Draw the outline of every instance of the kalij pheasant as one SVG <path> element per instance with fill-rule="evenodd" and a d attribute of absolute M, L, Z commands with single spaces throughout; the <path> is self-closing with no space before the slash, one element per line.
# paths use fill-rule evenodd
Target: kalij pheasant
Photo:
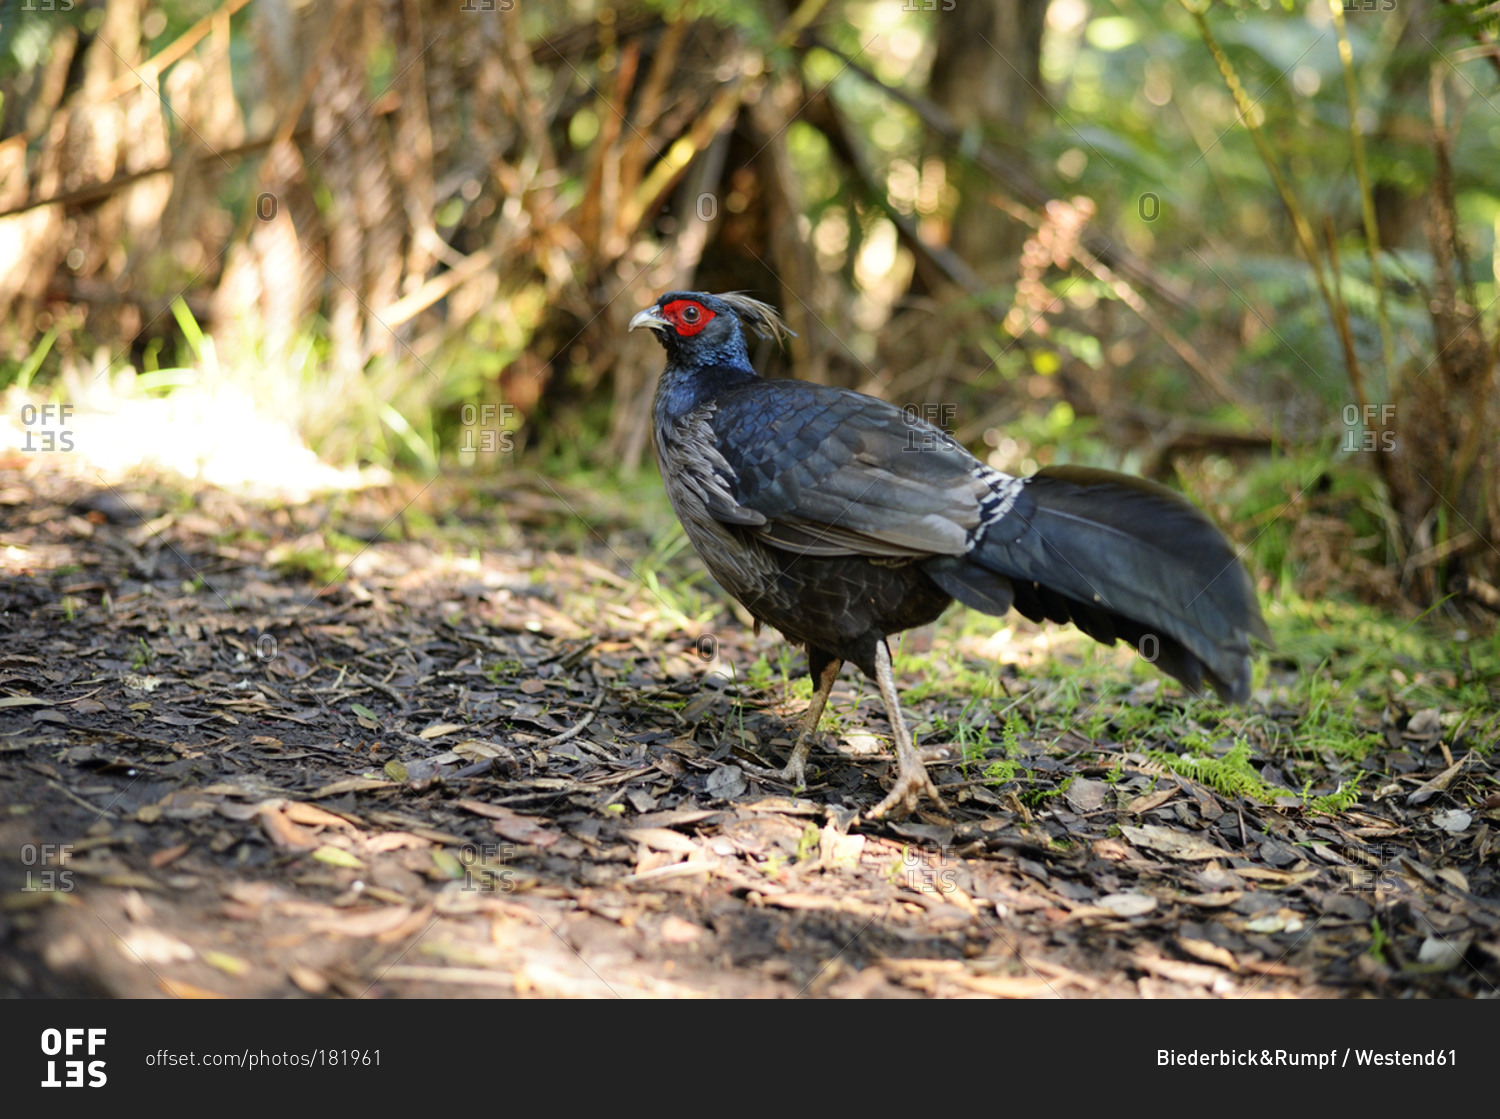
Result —
<path fill-rule="evenodd" d="M 850 660 L 877 683 L 896 739 L 898 771 L 895 785 L 870 815 L 915 808 L 924 792 L 941 803 L 901 716 L 886 637 L 936 619 L 952 600 L 996 616 L 1013 607 L 1033 621 L 1071 622 L 1104 645 L 1124 638 L 1195 692 L 1205 681 L 1221 698 L 1242 703 L 1250 693 L 1250 638 L 1269 641 L 1250 580 L 1226 539 L 1196 507 L 1165 487 L 1098 469 L 1058 465 L 1018 479 L 983 465 L 943 433 L 887 402 L 848 390 L 799 381 L 761 379 L 749 363 L 744 327 L 778 339 L 787 332 L 772 307 L 743 295 L 672 291 L 632 318 L 630 328 L 651 328 L 668 354 L 654 400 L 654 426 L 661 471 L 674 509 L 708 571 L 756 618 L 807 649 L 815 692 L 783 777 L 800 787 L 819 719 L 841 665 Z"/>

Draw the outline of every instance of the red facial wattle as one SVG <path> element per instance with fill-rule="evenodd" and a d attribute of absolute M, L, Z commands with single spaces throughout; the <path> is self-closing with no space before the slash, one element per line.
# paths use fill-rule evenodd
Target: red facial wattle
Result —
<path fill-rule="evenodd" d="M 717 314 L 694 300 L 674 300 L 661 308 L 661 315 L 670 322 L 680 337 L 692 337 L 699 333 Z"/>

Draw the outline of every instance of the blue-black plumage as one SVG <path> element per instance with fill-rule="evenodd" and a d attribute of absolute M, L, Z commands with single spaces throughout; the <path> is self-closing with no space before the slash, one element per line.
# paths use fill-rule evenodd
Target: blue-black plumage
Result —
<path fill-rule="evenodd" d="M 1222 698 L 1242 703 L 1249 695 L 1252 638 L 1269 641 L 1249 577 L 1226 538 L 1199 509 L 1171 490 L 1130 476 L 1080 467 L 1049 467 L 1023 480 L 985 466 L 942 432 L 888 402 L 849 390 L 792 380 L 762 380 L 751 366 L 745 329 L 779 339 L 789 333 L 772 307 L 741 294 L 667 292 L 629 324 L 652 329 L 668 354 L 654 401 L 654 430 L 664 483 L 687 535 L 711 574 L 760 622 L 807 648 L 815 694 L 783 777 L 800 786 L 819 717 L 842 661 L 851 661 L 878 683 L 896 738 L 898 774 L 894 787 L 870 815 L 914 808 L 924 793 L 940 801 L 900 715 L 886 637 L 935 619 L 954 600 L 998 616 L 1013 607 L 1032 620 L 1070 621 L 1106 645 L 1122 639 L 1149 651 L 1158 667 L 1196 691 L 1206 684 Z"/>

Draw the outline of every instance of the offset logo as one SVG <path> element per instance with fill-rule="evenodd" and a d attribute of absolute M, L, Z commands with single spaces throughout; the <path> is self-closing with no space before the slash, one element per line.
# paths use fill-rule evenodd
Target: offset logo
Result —
<path fill-rule="evenodd" d="M 509 893 L 515 890 L 514 873 L 508 864 L 514 855 L 514 846 L 509 844 L 469 843 L 460 848 L 459 860 L 464 869 L 462 891 L 476 891 L 484 893 Z"/>
<path fill-rule="evenodd" d="M 106 1028 L 72 1028 L 61 1030 L 50 1028 L 41 1032 L 41 1051 L 47 1058 L 47 1076 L 41 1083 L 41 1087 L 102 1087 L 107 1083 L 106 1062 L 100 1059 L 85 1062 L 84 1056 L 95 1057 L 106 1044 Z M 63 1079 L 59 1079 L 59 1064 Z M 70 1059 L 57 1060 L 59 1056 Z"/>
<path fill-rule="evenodd" d="M 20 416 L 25 435 L 24 444 L 20 449 L 23 453 L 50 452 L 70 452 L 74 450 L 73 431 L 65 426 L 76 410 L 73 404 L 44 404 L 40 406 L 28 403 L 22 406 Z"/>
<path fill-rule="evenodd" d="M 21 888 L 22 893 L 41 892 L 73 892 L 73 872 L 62 868 L 70 860 L 73 848 L 72 844 L 24 844 L 21 849 L 21 860 L 25 869 L 25 883 Z"/>
<path fill-rule="evenodd" d="M 912 452 L 929 451 L 957 446 L 949 430 L 956 421 L 957 409 L 956 403 L 930 403 L 917 404 L 908 403 L 903 406 L 903 418 L 907 428 L 907 445 L 903 450 Z"/>
<path fill-rule="evenodd" d="M 1342 417 L 1346 432 L 1346 439 L 1340 450 L 1347 453 L 1382 451 L 1389 454 L 1395 450 L 1396 434 L 1394 428 L 1397 412 L 1396 406 L 1388 403 L 1358 405 L 1352 403 L 1344 405 Z M 1360 439 L 1356 442 L 1356 428 L 1360 431 Z"/>
<path fill-rule="evenodd" d="M 510 454 L 514 448 L 514 430 L 509 426 L 515 417 L 516 411 L 514 405 L 486 403 L 477 404 L 465 403 L 461 409 L 462 443 L 457 450 L 471 454 Z"/>

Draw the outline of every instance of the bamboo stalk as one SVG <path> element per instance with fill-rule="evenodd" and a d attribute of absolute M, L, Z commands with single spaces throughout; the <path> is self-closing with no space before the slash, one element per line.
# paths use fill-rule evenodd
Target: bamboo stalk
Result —
<path fill-rule="evenodd" d="M 1360 193 L 1362 214 L 1373 288 L 1375 292 L 1377 320 L 1382 344 L 1382 355 L 1388 386 L 1395 375 L 1394 346 L 1385 299 L 1383 279 L 1379 261 L 1380 251 L 1379 231 L 1362 135 L 1358 122 L 1358 91 L 1352 56 L 1341 0 L 1328 0 L 1338 38 L 1338 44 L 1347 97 L 1348 126 L 1351 140 L 1351 147 Z"/>
<path fill-rule="evenodd" d="M 655 51 L 650 71 L 640 94 L 638 115 L 639 129 L 625 145 L 620 161 L 620 192 L 622 197 L 631 197 L 639 186 L 646 160 L 647 142 L 644 138 L 657 123 L 663 93 L 674 69 L 680 48 L 689 26 L 688 20 L 679 19 L 669 23 Z M 617 227 L 616 237 L 627 235 L 626 231 Z"/>
<path fill-rule="evenodd" d="M 472 253 L 452 268 L 428 280 L 414 291 L 389 304 L 379 312 L 378 320 L 391 330 L 404 323 L 443 298 L 460 285 L 490 268 L 496 259 L 492 250 L 484 249 Z"/>
<path fill-rule="evenodd" d="M 645 215 L 675 183 L 697 156 L 732 119 L 740 104 L 744 86 L 743 78 L 737 78 L 723 86 L 694 124 L 687 135 L 675 141 L 642 181 L 627 204 L 621 207 L 620 229 L 633 233 Z"/>
<path fill-rule="evenodd" d="M 691 163 L 730 121 L 739 108 L 745 82 L 744 77 L 736 77 L 722 87 L 687 135 L 674 142 L 636 189 L 630 201 L 621 207 L 620 230 L 633 233 L 645 215 L 676 182 Z M 828 0 L 804 0 L 777 35 L 777 44 L 784 47 L 793 43 L 822 10 Z"/>
<path fill-rule="evenodd" d="M 1074 256 L 1093 275 L 1102 282 L 1154 332 L 1166 342 L 1188 367 L 1205 385 L 1249 419 L 1256 433 L 1268 439 L 1273 438 L 1271 431 L 1258 407 L 1242 396 L 1231 386 L 1227 378 L 1181 335 L 1124 279 L 1118 276 L 1096 255 L 1085 251 Z"/>
<path fill-rule="evenodd" d="M 247 5 L 251 0 L 227 0 L 220 8 L 201 19 L 164 49 L 144 62 L 132 72 L 121 76 L 104 89 L 103 94 L 92 103 L 103 104 L 114 100 L 142 84 L 142 74 L 149 73 L 159 74 L 180 59 L 211 31 L 218 20 L 231 16 Z"/>
<path fill-rule="evenodd" d="M 1309 264 L 1316 285 L 1334 326 L 1338 328 L 1339 318 L 1336 303 L 1329 285 L 1309 220 L 1282 173 L 1263 131 L 1255 119 L 1255 106 L 1250 100 L 1233 66 L 1209 27 L 1204 13 L 1185 0 L 1178 0 L 1194 21 L 1228 88 L 1244 123 L 1292 222 L 1298 243 Z M 1348 368 L 1351 385 L 1360 408 L 1367 409 L 1369 402 L 1360 367 L 1355 363 Z"/>
<path fill-rule="evenodd" d="M 1324 229 L 1330 265 L 1333 273 L 1334 321 L 1347 366 L 1351 371 L 1351 380 L 1362 381 L 1357 353 L 1354 345 L 1347 307 L 1343 298 L 1341 269 L 1334 227 L 1331 218 L 1325 216 Z M 1368 411 L 1363 417 L 1369 417 Z"/>
<path fill-rule="evenodd" d="M 0 211 L 0 219 L 41 207 L 53 205 L 78 206 L 101 200 L 143 179 L 192 165 L 199 157 L 195 153 L 180 154 L 159 165 L 118 175 L 106 181 L 89 184 L 61 194 L 29 200 Z M 226 159 L 249 154 L 268 148 L 282 139 L 279 135 L 272 135 L 220 150 L 215 154 Z M 305 131 L 293 135 L 308 135 Z"/>
<path fill-rule="evenodd" d="M 808 36 L 808 43 L 839 58 L 848 72 L 861 78 L 887 96 L 915 112 L 923 126 L 937 135 L 966 161 L 970 161 L 1026 205 L 1042 210 L 1054 197 L 1022 171 L 1017 161 L 983 142 L 974 147 L 971 137 L 938 105 L 903 89 L 886 83 L 856 60 L 814 36 Z M 1181 313 L 1195 309 L 1187 292 L 1178 290 L 1148 263 L 1101 234 L 1087 232 L 1083 244 L 1117 272 Z M 1020 207 L 1007 205 L 1003 197 L 992 196 L 991 201 L 1020 222 L 1035 227 L 1038 223 L 1034 215 L 1028 218 Z"/>

